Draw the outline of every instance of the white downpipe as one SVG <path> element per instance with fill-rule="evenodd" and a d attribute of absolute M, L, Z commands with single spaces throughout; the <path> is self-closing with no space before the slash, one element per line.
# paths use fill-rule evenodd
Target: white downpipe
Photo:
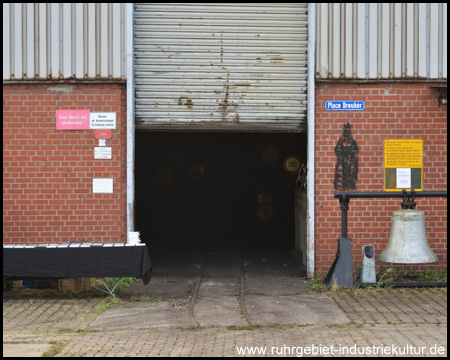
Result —
<path fill-rule="evenodd" d="M 128 3 L 126 6 L 126 21 L 127 27 L 126 31 L 127 43 L 126 55 L 127 73 L 127 236 L 129 232 L 134 231 L 134 207 L 135 197 L 134 174 L 135 152 L 135 135 L 134 112 L 134 59 L 134 43 L 133 8 L 133 3 Z"/>
<path fill-rule="evenodd" d="M 315 161 L 314 156 L 315 134 L 315 61 L 315 13 L 316 3 L 308 3 L 308 63 L 307 86 L 307 173 L 307 265 L 307 278 L 314 278 L 314 252 L 315 242 L 314 237 L 315 233 L 314 203 L 314 192 L 315 188 L 314 179 L 315 173 L 314 169 Z"/>

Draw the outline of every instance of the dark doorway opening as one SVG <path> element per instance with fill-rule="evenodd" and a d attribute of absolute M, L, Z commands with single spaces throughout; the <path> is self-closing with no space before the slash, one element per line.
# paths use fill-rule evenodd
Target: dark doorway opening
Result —
<path fill-rule="evenodd" d="M 301 162 L 306 162 L 306 134 L 198 132 L 171 132 L 137 131 L 136 136 L 135 184 L 135 229 L 140 232 L 142 241 L 146 242 L 151 252 L 158 250 L 231 251 L 286 251 L 294 248 L 294 194 L 297 175 L 295 159 L 291 165 L 286 160 L 296 158 Z"/>

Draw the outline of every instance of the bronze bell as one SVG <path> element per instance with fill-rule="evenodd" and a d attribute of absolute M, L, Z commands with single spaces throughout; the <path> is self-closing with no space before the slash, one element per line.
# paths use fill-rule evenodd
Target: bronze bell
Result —
<path fill-rule="evenodd" d="M 395 210 L 392 216 L 392 223 L 389 241 L 383 252 L 379 255 L 378 260 L 383 262 L 400 263 L 430 263 L 438 261 L 437 257 L 433 252 L 430 247 L 426 237 L 425 226 L 425 216 L 423 211 L 409 209 Z"/>

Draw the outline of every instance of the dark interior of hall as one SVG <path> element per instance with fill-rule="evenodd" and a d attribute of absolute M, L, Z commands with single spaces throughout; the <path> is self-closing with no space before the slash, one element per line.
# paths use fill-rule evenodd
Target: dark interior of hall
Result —
<path fill-rule="evenodd" d="M 305 134 L 273 133 L 180 132 L 137 131 L 135 149 L 135 231 L 140 231 L 141 240 L 147 243 L 150 251 L 159 250 L 249 251 L 271 250 L 282 251 L 294 249 L 294 193 L 297 174 L 285 170 L 285 158 L 295 156 L 306 163 L 306 138 Z"/>

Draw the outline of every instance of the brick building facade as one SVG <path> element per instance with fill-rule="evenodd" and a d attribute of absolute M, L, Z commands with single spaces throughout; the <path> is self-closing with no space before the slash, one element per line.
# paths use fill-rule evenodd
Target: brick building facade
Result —
<path fill-rule="evenodd" d="M 316 125 L 315 152 L 316 162 L 315 211 L 315 269 L 326 273 L 335 257 L 337 246 L 336 239 L 340 237 L 341 214 L 338 199 L 333 198 L 336 157 L 335 147 L 342 134 L 344 124 L 350 123 L 352 136 L 359 146 L 359 175 L 356 184 L 357 192 L 383 192 L 384 139 L 422 139 L 424 144 L 423 171 L 423 191 L 447 191 L 447 106 L 439 106 L 437 89 L 432 87 L 434 83 L 352 83 L 317 82 L 316 87 Z M 376 257 L 384 248 L 389 238 L 392 212 L 400 208 L 401 198 L 389 199 L 376 198 L 372 199 L 350 199 L 348 216 L 348 235 L 352 240 L 352 251 L 355 267 L 362 262 L 362 249 L 364 245 L 374 245 Z M 442 198 L 416 198 L 417 209 L 425 212 L 427 237 L 431 247 L 440 261 L 434 264 L 401 266 L 406 269 L 424 270 L 429 268 L 435 270 L 447 269 L 447 200 Z M 365 100 L 365 111 L 346 112 L 325 110 L 325 100 Z M 377 262 L 377 270 L 391 264 Z"/>
<path fill-rule="evenodd" d="M 3 244 L 44 244 L 74 241 L 97 242 L 126 241 L 127 226 L 126 219 L 126 85 L 118 83 L 88 84 L 77 83 L 53 84 L 25 83 L 27 84 L 3 84 Z M 93 112 L 117 112 L 117 128 L 112 131 L 112 139 L 106 142 L 112 149 L 112 160 L 94 160 L 94 147 L 99 146 L 93 130 L 56 130 L 55 121 L 55 111 L 62 109 L 87 109 Z M 110 177 L 114 179 L 114 194 L 92 194 L 92 178 Z"/>
<path fill-rule="evenodd" d="M 91 242 L 126 241 L 126 85 L 116 83 L 90 84 L 3 84 L 3 243 L 45 244 L 66 241 L 82 241 Z M 315 153 L 316 159 L 315 220 L 315 270 L 325 274 L 335 257 L 340 228 L 341 216 L 338 200 L 333 198 L 336 157 L 334 150 L 345 123 L 350 123 L 352 135 L 359 147 L 359 173 L 356 191 L 383 191 L 383 140 L 388 139 L 424 139 L 424 191 L 446 191 L 447 184 L 447 111 L 437 103 L 438 94 L 432 83 L 366 84 L 347 84 L 326 82 L 316 84 L 316 134 Z M 389 237 L 392 212 L 400 208 L 401 199 L 353 199 L 350 203 L 348 226 L 355 266 L 361 262 L 363 245 L 373 244 L 377 255 L 383 250 Z M 54 117 L 55 111 L 62 108 L 85 109 L 92 111 L 117 111 L 117 129 L 112 131 L 112 138 L 107 145 L 112 147 L 113 159 L 106 164 L 93 158 L 94 147 L 98 145 L 93 130 L 56 130 Z M 419 198 L 417 208 L 425 212 L 427 235 L 431 247 L 439 259 L 439 263 L 410 266 L 411 269 L 423 270 L 427 268 L 441 270 L 447 267 L 447 208 L 445 199 Z M 325 100 L 364 100 L 367 106 L 364 112 L 331 112 L 325 110 Z M 114 179 L 114 194 L 92 194 L 92 177 L 110 177 Z"/>
<path fill-rule="evenodd" d="M 275 148 L 270 136 L 276 127 L 233 127 L 246 119 L 242 115 L 225 120 L 231 105 L 234 110 L 249 107 L 250 123 L 270 114 L 265 121 L 277 122 L 280 115 L 289 115 L 289 127 L 276 129 L 285 137 L 277 140 L 282 145 L 295 132 L 300 140 L 296 150 L 279 156 L 280 167 L 266 160 L 266 165 L 287 176 L 282 166 L 284 156 L 310 154 L 312 143 L 315 157 L 303 156 L 314 184 L 301 194 L 301 217 L 293 210 L 294 196 L 281 203 L 283 210 L 276 213 L 297 218 L 305 235 L 300 241 L 308 276 L 328 271 L 335 258 L 341 226 L 340 202 L 333 196 L 336 159 L 335 146 L 342 135 L 344 124 L 351 123 L 351 135 L 358 145 L 359 172 L 355 191 L 383 192 L 384 139 L 423 139 L 423 191 L 447 191 L 447 106 L 438 102 L 439 86 L 446 88 L 447 71 L 446 30 L 446 4 L 355 3 L 279 4 L 265 4 L 257 11 L 242 4 L 218 5 L 215 10 L 205 9 L 203 4 L 184 4 L 191 16 L 177 15 L 174 5 L 130 4 L 97 4 L 15 3 L 4 4 L 3 109 L 3 244 L 44 244 L 74 241 L 91 242 L 127 242 L 127 231 L 135 230 L 134 198 L 147 200 L 134 181 L 147 184 L 149 172 L 158 170 L 155 163 L 135 162 L 134 145 L 141 160 L 165 152 L 155 147 L 143 153 L 138 146 L 151 142 L 142 134 L 159 136 L 158 130 L 176 133 L 218 133 L 268 136 L 267 143 L 257 144 L 263 148 Z M 352 240 L 354 268 L 361 264 L 363 245 L 372 244 L 378 257 L 389 239 L 392 212 L 400 208 L 401 198 L 393 199 L 351 199 L 348 217 L 348 235 Z M 94 149 L 98 144 L 94 130 L 56 130 L 55 112 L 64 109 L 116 113 L 117 125 L 106 145 L 112 148 L 112 160 L 94 159 Z M 440 261 L 432 264 L 401 266 L 413 270 L 447 270 L 447 200 L 443 198 L 417 198 L 417 209 L 425 211 L 428 242 Z M 194 144 L 210 155 L 218 173 L 232 174 L 237 187 L 243 188 L 236 159 L 248 158 L 248 163 L 263 163 L 260 150 L 250 136 L 240 140 L 243 150 L 234 150 L 235 158 L 228 156 L 237 137 L 224 141 L 225 157 L 233 167 L 226 168 L 206 141 L 201 147 L 193 137 L 177 147 L 169 135 L 167 142 L 175 154 L 186 157 L 185 145 Z M 365 111 L 326 111 L 326 100 L 364 100 Z M 255 184 L 263 177 L 254 172 L 247 180 L 247 194 L 254 203 L 260 194 L 271 200 L 275 190 L 257 189 Z M 115 191 L 111 194 L 92 193 L 93 178 L 112 178 Z M 156 204 L 153 210 L 170 220 L 180 198 L 176 193 L 168 216 Z M 271 224 L 259 222 L 252 206 L 247 214 L 260 227 Z M 245 17 L 246 35 L 242 35 L 237 14 Z M 170 31 L 161 31 L 160 21 L 164 16 Z M 206 118 L 195 117 L 192 110 L 202 110 Z M 204 198 L 219 199 L 219 195 L 211 191 Z M 142 220 L 151 226 L 151 217 L 145 212 Z M 294 228 L 281 224 L 283 231 L 288 227 L 293 238 Z M 377 262 L 377 270 L 391 265 Z M 222 224 L 213 230 L 219 234 L 224 229 Z M 214 121 L 213 113 L 222 115 L 220 121 Z M 297 238 L 288 245 L 298 249 Z M 235 40 L 226 39 L 224 51 L 223 33 Z M 279 233 L 274 236 L 274 244 L 280 240 Z M 214 55 L 213 59 L 205 65 L 204 60 Z M 257 232 L 254 236 L 259 245 L 261 241 Z M 230 199 L 224 191 L 221 199 Z M 308 89 L 315 87 L 315 97 Z M 209 126 L 198 130 L 197 124 Z"/>

